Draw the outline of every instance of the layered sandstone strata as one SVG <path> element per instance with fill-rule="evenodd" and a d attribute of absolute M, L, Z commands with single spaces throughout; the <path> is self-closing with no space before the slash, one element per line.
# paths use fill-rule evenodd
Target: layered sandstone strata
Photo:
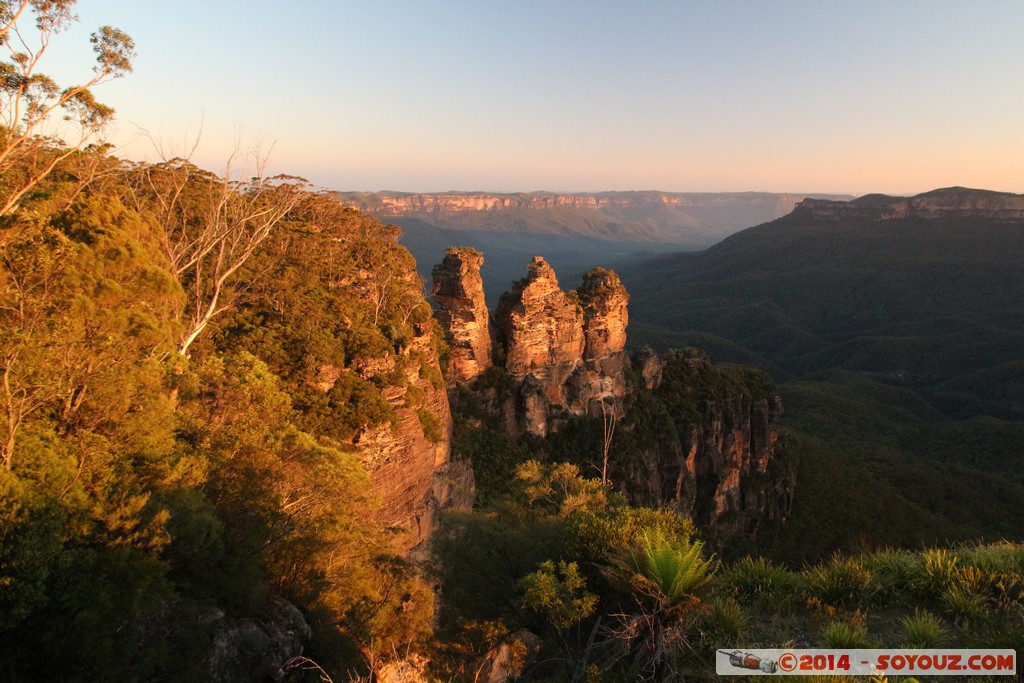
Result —
<path fill-rule="evenodd" d="M 544 259 L 538 256 L 529 264 L 527 277 L 515 284 L 512 291 L 502 296 L 496 314 L 496 324 L 505 355 L 505 369 L 514 380 L 521 382 L 529 376 L 537 380 L 547 400 L 557 405 L 564 405 L 564 386 L 569 377 L 582 362 L 585 343 L 583 311 L 575 294 L 561 291 L 554 271 Z"/>
<path fill-rule="evenodd" d="M 414 335 L 402 353 L 406 357 L 424 359 L 421 364 L 406 362 L 404 382 L 385 387 L 382 391 L 395 413 L 396 421 L 365 430 L 357 439 L 360 456 L 371 482 L 372 492 L 382 503 L 375 513 L 380 521 L 404 531 L 393 540 L 397 549 L 404 553 L 411 552 L 428 540 L 436 525 L 436 511 L 452 504 L 446 480 L 449 458 L 452 421 L 448 399 L 444 386 L 430 381 L 430 375 L 440 377 L 440 368 L 432 347 L 432 326 L 429 322 L 413 326 Z M 415 388 L 416 400 L 411 402 L 408 387 Z M 390 370 L 396 364 L 380 362 L 381 366 Z"/>
<path fill-rule="evenodd" d="M 478 377 L 492 365 L 492 351 L 489 315 L 484 296 L 483 283 L 479 272 L 484 260 L 482 253 L 470 248 L 449 248 L 442 262 L 433 268 L 433 296 L 438 305 L 436 315 L 444 330 L 450 351 L 449 385 L 470 382 Z"/>
<path fill-rule="evenodd" d="M 529 266 L 527 276 L 502 297 L 495 318 L 500 342 L 505 358 L 505 369 L 516 384 L 516 413 L 520 427 L 527 432 L 543 436 L 557 428 L 566 415 L 621 414 L 623 398 L 626 392 L 624 348 L 626 337 L 628 295 L 615 272 L 599 268 L 588 272 L 579 290 L 566 292 L 560 288 L 554 270 L 539 256 Z"/>
<path fill-rule="evenodd" d="M 575 415 L 589 414 L 606 416 L 611 411 L 617 417 L 621 416 L 623 407 L 622 400 L 627 391 L 625 371 L 626 356 L 624 351 L 626 340 L 628 294 L 615 272 L 602 268 L 596 268 L 586 273 L 577 294 L 584 313 L 583 327 L 585 342 L 583 361 L 569 381 L 568 400 L 565 407 Z"/>

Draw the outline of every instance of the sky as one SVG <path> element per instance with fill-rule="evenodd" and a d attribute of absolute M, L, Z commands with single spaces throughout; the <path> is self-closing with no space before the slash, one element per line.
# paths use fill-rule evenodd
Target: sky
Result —
<path fill-rule="evenodd" d="M 92 65 L 88 34 L 105 23 L 126 30 L 138 45 L 134 74 L 96 88 L 96 98 L 119 112 L 108 137 L 123 157 L 151 160 L 186 153 L 199 140 L 193 160 L 211 170 L 221 172 L 233 150 L 270 149 L 271 170 L 301 176 L 327 189 L 371 191 L 596 191 L 613 190 L 818 192 L 911 194 L 952 185 L 1024 193 L 1024 3 L 1013 1 L 885 0 L 774 1 L 686 0 L 365 0 L 175 0 L 81 0 L 78 26 L 56 37 L 42 67 L 62 84 L 85 80 Z"/>

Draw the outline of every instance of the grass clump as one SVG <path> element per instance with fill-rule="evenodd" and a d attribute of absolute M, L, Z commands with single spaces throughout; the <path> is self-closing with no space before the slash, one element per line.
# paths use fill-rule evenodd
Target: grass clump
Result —
<path fill-rule="evenodd" d="M 941 597 L 941 601 L 947 611 L 951 614 L 958 625 L 965 626 L 977 620 L 988 616 L 989 610 L 984 597 L 977 594 L 962 585 L 953 585 L 946 590 Z"/>
<path fill-rule="evenodd" d="M 707 613 L 703 620 L 702 634 L 704 633 L 709 641 L 724 647 L 740 642 L 744 635 L 747 625 L 747 616 L 741 604 L 734 598 L 730 596 L 713 598 L 709 603 Z"/>
<path fill-rule="evenodd" d="M 849 606 L 866 603 L 869 599 L 872 591 L 872 573 L 862 559 L 857 557 L 843 557 L 836 554 L 827 565 L 818 565 L 805 570 L 804 575 L 807 580 L 807 590 L 810 596 L 828 605 Z"/>
<path fill-rule="evenodd" d="M 720 587 L 739 598 L 760 601 L 777 607 L 794 597 L 801 582 L 800 576 L 761 557 L 756 558 L 746 557 L 735 563 L 719 575 Z"/>
<path fill-rule="evenodd" d="M 904 646 L 911 648 L 935 648 L 946 639 L 948 633 L 941 618 L 925 610 L 915 609 L 914 613 L 903 618 L 900 622 L 904 631 Z"/>
<path fill-rule="evenodd" d="M 938 597 L 942 596 L 957 583 L 956 579 L 959 568 L 960 558 L 946 549 L 932 549 L 925 552 L 922 565 L 915 584 L 920 591 L 930 597 Z"/>
<path fill-rule="evenodd" d="M 832 621 L 825 626 L 822 632 L 822 639 L 825 646 L 829 648 L 861 649 L 872 648 L 877 644 L 869 636 L 866 626 L 855 621 L 854 623 L 843 621 Z"/>
<path fill-rule="evenodd" d="M 900 550 L 887 550 L 868 555 L 863 558 L 864 565 L 872 574 L 872 582 L 874 591 L 881 597 L 887 600 L 906 601 L 914 601 L 912 593 L 915 582 L 921 571 L 921 554 Z"/>

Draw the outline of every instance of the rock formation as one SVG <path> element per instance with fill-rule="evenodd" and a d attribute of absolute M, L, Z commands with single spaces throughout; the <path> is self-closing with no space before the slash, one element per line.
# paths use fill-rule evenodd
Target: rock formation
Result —
<path fill-rule="evenodd" d="M 583 362 L 569 381 L 569 398 L 566 407 L 573 415 L 601 414 L 611 408 L 618 417 L 622 409 L 622 398 L 626 395 L 625 357 L 626 328 L 628 324 L 628 294 L 615 272 L 602 268 L 597 268 L 585 273 L 582 286 L 576 291 L 584 312 L 583 328 L 585 340 Z"/>
<path fill-rule="evenodd" d="M 611 479 L 636 504 L 670 507 L 701 522 L 720 543 L 740 533 L 753 531 L 766 519 L 788 516 L 795 478 L 790 463 L 778 454 L 780 396 L 765 376 L 756 371 L 720 370 L 711 365 L 706 356 L 692 349 L 660 356 L 646 348 L 633 359 L 636 381 L 631 387 L 626 372 L 629 361 L 625 353 L 628 294 L 615 273 L 599 267 L 587 273 L 579 290 L 563 292 L 551 267 L 539 256 L 529 264 L 527 276 L 502 297 L 494 316 L 496 355 L 506 374 L 509 390 L 503 394 L 491 386 L 480 393 L 497 424 L 513 434 L 527 433 L 542 437 L 558 430 L 576 415 L 618 420 L 619 450 L 633 453 L 629 461 L 616 462 L 614 444 L 611 453 Z M 476 310 L 484 294 L 478 283 L 479 255 L 463 256 L 463 250 L 454 250 L 434 269 L 439 319 L 459 348 L 452 348 L 453 358 L 466 356 L 474 338 L 485 336 L 479 326 L 469 335 L 464 325 L 484 319 Z M 452 372 L 473 391 L 466 363 L 452 364 Z M 478 419 L 469 429 L 485 428 Z"/>
<path fill-rule="evenodd" d="M 528 267 L 528 275 L 501 298 L 495 317 L 499 343 L 504 354 L 504 368 L 517 385 L 516 415 L 520 429 L 541 436 L 557 429 L 561 419 L 555 414 L 563 412 L 573 415 L 598 414 L 609 409 L 621 411 L 621 399 L 625 394 L 624 353 L 628 295 L 615 272 L 598 268 L 587 273 L 579 290 L 567 293 L 560 288 L 554 270 L 540 257 L 536 257 Z"/>
<path fill-rule="evenodd" d="M 248 680 L 281 681 L 288 677 L 287 663 L 293 658 L 302 654 L 304 646 L 312 636 L 312 631 L 299 609 L 279 596 L 271 595 L 258 616 L 245 618 L 224 618 L 223 611 L 216 614 L 212 623 L 214 630 L 213 647 L 207 666 L 210 681 L 221 682 Z"/>
<path fill-rule="evenodd" d="M 577 291 L 583 307 L 584 317 L 585 338 L 584 361 L 597 362 L 621 353 L 625 347 L 628 318 L 627 305 L 629 296 L 615 272 L 602 268 L 597 268 L 585 274 L 583 284 Z"/>
<path fill-rule="evenodd" d="M 446 251 L 443 260 L 433 268 L 433 295 L 437 305 L 436 315 L 451 351 L 449 385 L 465 383 L 474 380 L 490 367 L 490 317 L 483 296 L 483 281 L 480 277 L 480 267 L 483 263 L 483 255 L 474 249 L 461 249 L 454 247 Z"/>
<path fill-rule="evenodd" d="M 362 461 L 371 481 L 372 493 L 382 501 L 376 513 L 381 522 L 406 530 L 395 538 L 396 548 L 402 552 L 411 551 L 428 539 L 436 523 L 435 511 L 447 503 L 442 492 L 448 490 L 442 475 L 448 465 L 451 431 L 451 415 L 445 387 L 429 379 L 430 375 L 440 378 L 440 369 L 431 345 L 432 327 L 429 320 L 413 326 L 415 335 L 401 353 L 407 357 L 419 357 L 425 359 L 422 363 L 405 362 L 405 386 L 415 388 L 416 401 L 410 400 L 410 391 L 399 385 L 385 387 L 384 392 L 396 414 L 395 425 L 387 424 L 365 431 L 357 440 Z M 382 361 L 377 364 L 389 371 L 396 364 Z M 424 372 L 424 365 L 432 371 Z"/>
<path fill-rule="evenodd" d="M 553 403 L 564 404 L 563 388 L 568 378 L 581 363 L 585 344 L 583 325 L 584 315 L 576 295 L 563 292 L 560 288 L 554 270 L 540 257 L 535 257 L 528 269 L 528 276 L 515 284 L 512 291 L 502 296 L 496 314 L 496 321 L 499 339 L 505 353 L 505 369 L 512 378 L 520 382 L 530 376 L 537 380 L 547 399 Z"/>
<path fill-rule="evenodd" d="M 693 349 L 670 352 L 662 359 L 645 349 L 633 359 L 645 385 L 634 390 L 647 393 L 646 405 L 658 405 L 662 415 L 632 415 L 623 426 L 625 432 L 648 429 L 646 440 L 639 438 L 639 463 L 616 474 L 626 483 L 627 492 L 636 503 L 672 507 L 712 530 L 718 543 L 742 533 L 753 533 L 764 520 L 789 516 L 795 482 L 793 463 L 778 451 L 779 423 L 782 407 L 780 393 L 756 370 L 746 370 L 738 377 L 734 369 L 727 378 L 713 366 L 702 352 Z"/>
<path fill-rule="evenodd" d="M 483 284 L 480 274 L 483 257 L 478 251 L 468 248 L 449 248 L 446 253 L 444 260 L 433 269 L 433 296 L 438 305 L 436 315 L 444 330 L 450 351 L 449 384 L 469 382 L 481 375 L 492 363 L 492 351 L 489 315 L 484 296 Z"/>

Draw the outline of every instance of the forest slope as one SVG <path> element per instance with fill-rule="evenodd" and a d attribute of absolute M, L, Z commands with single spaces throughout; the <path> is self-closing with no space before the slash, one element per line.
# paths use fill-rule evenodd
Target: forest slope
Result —
<path fill-rule="evenodd" d="M 692 344 L 707 349 L 714 359 L 755 364 L 770 371 L 781 384 L 789 425 L 810 437 L 801 483 L 820 482 L 816 492 L 801 484 L 790 535 L 797 534 L 802 509 L 808 521 L 834 518 L 837 530 L 850 526 L 838 517 L 855 514 L 856 505 L 839 512 L 830 504 L 824 461 L 842 460 L 861 502 L 877 500 L 878 482 L 885 482 L 889 504 L 910 504 L 917 520 L 898 533 L 879 507 L 859 520 L 864 537 L 875 542 L 917 542 L 982 535 L 993 537 L 1014 533 L 1022 521 L 1012 499 L 1021 494 L 1020 437 L 1024 434 L 1020 350 L 1024 345 L 1024 225 L 1020 196 L 952 188 L 909 198 L 869 196 L 848 203 L 808 201 L 784 218 L 746 230 L 699 254 L 678 254 L 652 259 L 621 275 L 633 293 L 634 340 L 659 347 Z M 830 540 L 819 539 L 818 551 L 850 544 L 849 533 L 839 532 Z M 819 476 L 807 469 L 824 467 Z"/>

